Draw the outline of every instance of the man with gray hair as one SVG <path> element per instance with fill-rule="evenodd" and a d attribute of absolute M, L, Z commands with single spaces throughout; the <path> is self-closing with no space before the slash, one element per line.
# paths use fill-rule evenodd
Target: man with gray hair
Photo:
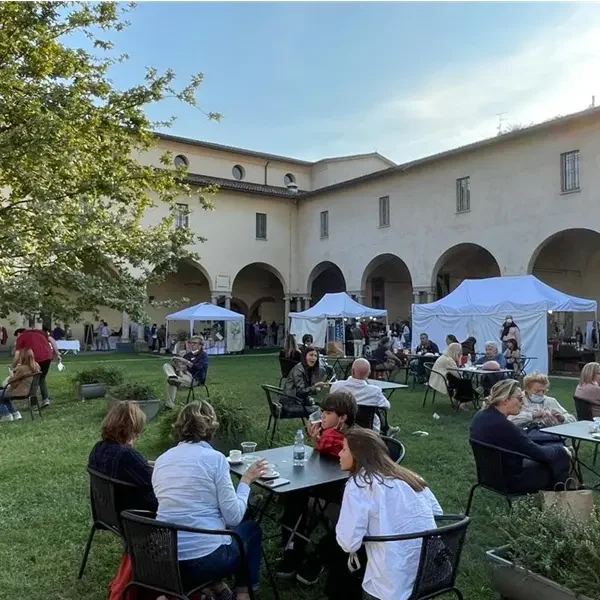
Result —
<path fill-rule="evenodd" d="M 369 361 L 363 358 L 357 358 L 352 365 L 352 375 L 346 380 L 337 381 L 332 384 L 330 391 L 333 392 L 343 391 L 348 392 L 353 396 L 358 406 L 364 406 L 377 407 L 384 410 L 389 410 L 391 405 L 389 401 L 383 393 L 380 387 L 368 383 L 368 379 L 370 372 L 370 366 Z M 381 427 L 380 418 L 376 415 L 374 416 L 373 427 L 374 431 L 380 432 Z M 392 435 L 398 432 L 399 428 L 395 427 L 391 427 L 384 433 L 387 435 Z"/>
<path fill-rule="evenodd" d="M 189 340 L 188 344 L 189 348 L 187 352 L 181 356 L 175 356 L 170 363 L 163 364 L 163 371 L 167 375 L 166 392 L 166 399 L 165 406 L 170 409 L 174 407 L 176 398 L 178 387 L 189 388 L 196 384 L 205 384 L 208 366 L 208 357 L 203 348 L 204 342 L 202 338 L 198 337 L 194 337 Z"/>

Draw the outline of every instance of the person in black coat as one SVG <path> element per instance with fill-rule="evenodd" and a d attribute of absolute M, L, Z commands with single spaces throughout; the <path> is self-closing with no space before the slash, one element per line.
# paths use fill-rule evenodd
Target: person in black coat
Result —
<path fill-rule="evenodd" d="M 565 482 L 569 477 L 571 452 L 564 445 L 539 445 L 528 438 L 524 431 L 507 419 L 508 415 L 516 415 L 520 412 L 522 404 L 522 392 L 517 381 L 507 378 L 494 386 L 484 408 L 473 417 L 470 433 L 470 439 L 522 454 L 530 458 L 524 458 L 508 455 L 504 457 L 504 472 L 511 481 L 510 492 L 533 492 L 543 489 L 554 489 L 556 484 Z"/>

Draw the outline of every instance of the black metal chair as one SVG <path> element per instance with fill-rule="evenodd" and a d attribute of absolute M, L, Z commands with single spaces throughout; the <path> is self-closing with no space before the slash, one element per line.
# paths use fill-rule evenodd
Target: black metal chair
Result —
<path fill-rule="evenodd" d="M 195 401 L 195 394 L 194 390 L 203 387 L 205 388 L 207 398 L 210 398 L 209 388 L 205 382 L 201 382 L 197 380 L 193 379 L 186 398 L 186 404 L 189 404 L 190 401 Z"/>
<path fill-rule="evenodd" d="M 123 507 L 120 501 L 126 490 L 140 489 L 136 485 L 109 477 L 88 467 L 87 471 L 90 476 L 90 498 L 92 517 L 93 521 L 78 576 L 81 580 L 87 561 L 91 546 L 96 530 L 106 530 L 122 538 L 120 511 Z"/>
<path fill-rule="evenodd" d="M 286 380 L 290 372 L 293 368 L 299 362 L 289 359 L 279 357 L 280 371 L 281 375 L 279 381 L 279 387 L 281 387 L 282 383 Z"/>
<path fill-rule="evenodd" d="M 445 515 L 436 517 L 436 522 L 448 524 L 426 531 L 411 534 L 380 536 L 367 536 L 363 538 L 363 543 L 385 543 L 421 539 L 422 541 L 418 568 L 412 592 L 408 600 L 425 600 L 449 593 L 454 593 L 459 600 L 463 600 L 463 595 L 455 585 L 460 560 L 470 518 L 462 515 Z"/>
<path fill-rule="evenodd" d="M 579 421 L 593 421 L 593 416 L 591 406 L 588 402 L 576 396 L 573 396 L 575 407 L 577 419 Z M 593 459 L 593 464 L 595 465 L 597 461 L 598 449 L 598 444 L 595 444 Z"/>
<path fill-rule="evenodd" d="M 19 396 L 12 395 L 8 397 L 11 401 L 16 400 L 27 400 L 29 404 L 29 408 L 32 421 L 34 420 L 34 406 L 37 407 L 39 417 L 42 418 L 42 413 L 40 404 L 38 398 L 39 385 L 41 377 L 41 372 L 23 376 L 11 383 L 13 386 L 24 380 L 31 379 L 29 391 L 27 394 Z"/>
<path fill-rule="evenodd" d="M 429 385 L 429 380 L 432 373 L 434 373 L 441 377 L 444 383 L 446 389 L 446 393 L 449 398 L 452 399 L 452 396 L 449 387 L 448 382 L 445 376 L 439 372 L 433 369 L 434 363 L 430 362 L 424 364 L 424 367 L 427 373 L 428 377 L 427 376 L 428 381 L 425 385 L 425 390 L 423 402 L 423 407 L 425 407 L 428 394 L 431 388 L 433 390 L 432 399 L 432 405 L 435 401 L 437 390 L 433 388 Z"/>
<path fill-rule="evenodd" d="M 124 589 L 121 598 L 126 598 L 126 591 L 130 588 L 141 588 L 183 600 L 189 600 L 192 594 L 217 580 L 207 581 L 192 589 L 184 589 L 178 563 L 177 538 L 178 532 L 188 532 L 211 536 L 229 536 L 239 549 L 242 564 L 245 568 L 250 599 L 256 598 L 250 582 L 250 574 L 247 555 L 242 539 L 239 534 L 231 530 L 209 530 L 183 526 L 155 520 L 153 512 L 137 511 L 124 511 L 121 515 L 124 537 L 132 565 L 132 579 Z M 278 592 L 271 577 L 275 598 L 278 600 Z"/>
<path fill-rule="evenodd" d="M 402 462 L 405 456 L 406 451 L 404 445 L 400 441 L 393 438 L 381 435 L 381 438 L 385 443 L 389 453 L 391 459 L 398 464 Z"/>
<path fill-rule="evenodd" d="M 469 495 L 465 514 L 469 516 L 475 490 L 480 487 L 504 497 L 508 504 L 512 510 L 512 499 L 525 496 L 537 492 L 533 491 L 523 492 L 515 491 L 511 484 L 511 478 L 506 474 L 507 458 L 533 460 L 529 456 L 492 445 L 477 440 L 471 439 L 470 442 L 475 462 L 477 477 L 477 483 L 472 486 Z M 550 466 L 539 463 L 546 468 L 551 472 Z"/>
<path fill-rule="evenodd" d="M 271 434 L 269 442 L 269 447 L 271 447 L 276 433 L 279 421 L 282 420 L 301 419 L 304 427 L 310 412 L 301 399 L 288 395 L 280 388 L 270 385 L 264 384 L 261 386 L 265 393 L 269 408 L 269 419 L 264 436 L 267 436 L 271 428 Z"/>

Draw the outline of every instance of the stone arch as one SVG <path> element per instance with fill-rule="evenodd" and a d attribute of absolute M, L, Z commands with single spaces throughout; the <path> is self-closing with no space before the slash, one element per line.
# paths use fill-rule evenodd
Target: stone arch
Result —
<path fill-rule="evenodd" d="M 465 279 L 475 279 L 502 276 L 498 261 L 490 251 L 479 244 L 471 243 L 460 243 L 449 248 L 439 257 L 435 264 L 432 274 L 431 285 L 437 297 L 441 298 L 453 290 Z"/>
<path fill-rule="evenodd" d="M 265 296 L 258 299 L 252 304 L 248 310 L 248 317 L 252 320 L 261 316 L 259 312 L 261 305 L 267 303 L 275 303 L 276 299 L 272 296 Z"/>
<path fill-rule="evenodd" d="M 411 273 L 405 261 L 395 254 L 391 253 L 383 253 L 373 258 L 366 266 L 363 272 L 360 289 L 364 290 L 366 304 L 374 307 L 387 309 L 390 322 L 410 318 L 410 308 L 413 298 L 412 294 L 413 286 Z"/>
<path fill-rule="evenodd" d="M 328 261 L 322 261 L 313 268 L 309 276 L 307 284 L 307 288 L 310 294 L 312 305 L 317 302 L 327 293 L 343 292 L 347 290 L 345 278 L 342 271 L 339 266 L 332 262 Z"/>
<path fill-rule="evenodd" d="M 277 268 L 273 266 L 268 263 L 260 262 L 252 262 L 254 263 L 249 263 L 239 269 L 232 279 L 232 290 L 236 279 L 243 271 L 252 267 L 260 268 L 271 273 L 278 279 L 281 284 L 284 294 L 288 293 L 287 292 L 287 284 L 285 278 Z"/>

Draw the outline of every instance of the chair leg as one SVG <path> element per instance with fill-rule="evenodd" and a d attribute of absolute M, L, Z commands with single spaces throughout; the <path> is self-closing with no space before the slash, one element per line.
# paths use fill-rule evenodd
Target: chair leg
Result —
<path fill-rule="evenodd" d="M 593 458 L 593 465 L 595 466 L 597 461 L 598 451 L 598 444 L 595 444 L 595 446 Z"/>
<path fill-rule="evenodd" d="M 430 386 L 426 386 L 425 388 L 425 392 L 424 396 L 423 405 L 421 406 L 425 407 L 428 394 L 430 388 L 428 387 Z"/>
<path fill-rule="evenodd" d="M 275 578 L 269 563 L 263 546 L 261 549 L 265 566 L 271 586 L 273 590 L 273 596 L 275 600 L 279 600 L 279 596 Z"/>
<path fill-rule="evenodd" d="M 463 600 L 463 596 L 461 592 L 457 588 L 453 588 L 453 590 L 456 595 L 458 599 L 459 600 Z"/>
<path fill-rule="evenodd" d="M 505 498 L 507 501 L 509 508 L 509 512 L 512 512 L 512 501 L 510 497 L 509 496 L 505 496 Z"/>
<path fill-rule="evenodd" d="M 85 567 L 87 563 L 88 557 L 96 529 L 95 523 L 91 529 L 87 542 L 78 576 L 78 579 L 81 579 L 83 575 Z"/>
<path fill-rule="evenodd" d="M 276 418 L 274 418 L 273 426 L 271 436 L 269 443 L 269 448 L 272 448 L 273 443 L 275 435 L 277 429 L 278 419 Z"/>
<path fill-rule="evenodd" d="M 433 392 L 432 400 L 432 404 L 436 403 L 435 402 L 435 399 L 437 390 L 434 389 Z"/>
<path fill-rule="evenodd" d="M 210 395 L 208 386 L 205 384 L 203 384 L 204 387 L 206 391 L 207 397 L 208 398 L 210 398 Z"/>
<path fill-rule="evenodd" d="M 476 484 L 471 487 L 465 512 L 465 516 L 469 516 L 470 511 L 474 495 L 475 490 L 479 487 L 479 484 Z"/>

